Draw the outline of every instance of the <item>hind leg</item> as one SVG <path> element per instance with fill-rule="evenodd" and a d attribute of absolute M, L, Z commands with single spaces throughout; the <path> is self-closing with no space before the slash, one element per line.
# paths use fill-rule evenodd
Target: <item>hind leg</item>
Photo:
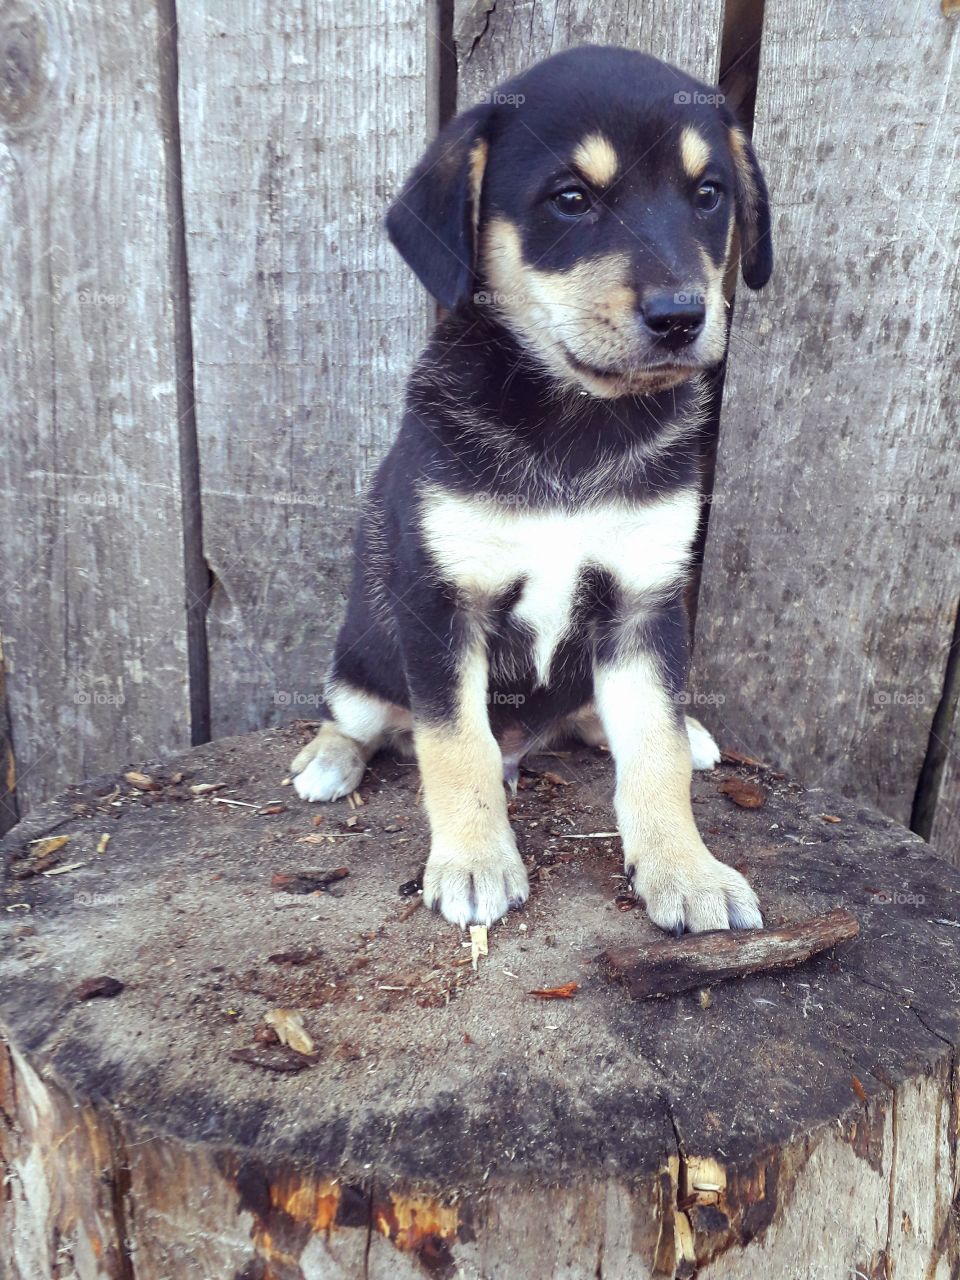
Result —
<path fill-rule="evenodd" d="M 314 739 L 301 750 L 291 764 L 295 790 L 302 799 L 310 801 L 331 801 L 350 794 L 361 781 L 368 761 L 388 739 L 410 728 L 410 715 L 405 709 L 352 686 L 341 679 L 330 682 L 324 696 L 333 718 L 324 723 Z"/>
<path fill-rule="evenodd" d="M 607 746 L 606 734 L 593 703 L 589 703 L 561 723 L 557 736 L 570 735 L 589 745 L 596 746 Z M 693 716 L 685 716 L 685 726 L 691 749 L 694 770 L 711 771 L 721 761 L 720 749 L 711 733 Z"/>

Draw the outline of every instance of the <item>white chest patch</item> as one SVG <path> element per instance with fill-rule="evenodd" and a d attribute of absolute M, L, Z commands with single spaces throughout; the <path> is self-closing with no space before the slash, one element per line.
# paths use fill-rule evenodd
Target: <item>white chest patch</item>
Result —
<path fill-rule="evenodd" d="M 519 508 L 485 498 L 460 497 L 432 489 L 424 497 L 422 524 L 425 543 L 444 578 L 478 603 L 501 595 L 521 578 L 525 586 L 512 614 L 530 628 L 534 638 L 534 659 L 540 683 L 546 683 L 553 654 L 570 621 L 577 586 L 584 571 L 592 567 L 609 573 L 625 596 L 642 609 L 644 599 L 675 583 L 687 567 L 698 520 L 699 500 L 695 489 L 686 489 L 648 504 L 602 503 L 572 511 Z"/>

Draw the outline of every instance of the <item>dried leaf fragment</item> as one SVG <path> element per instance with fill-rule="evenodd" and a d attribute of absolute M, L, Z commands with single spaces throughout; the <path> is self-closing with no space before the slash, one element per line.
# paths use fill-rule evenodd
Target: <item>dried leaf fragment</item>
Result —
<path fill-rule="evenodd" d="M 267 1011 L 264 1022 L 273 1027 L 283 1044 L 305 1056 L 313 1056 L 316 1052 L 314 1042 L 306 1030 L 300 1013 L 295 1010 L 280 1008 Z"/>
<path fill-rule="evenodd" d="M 124 780 L 137 790 L 142 791 L 156 791 L 160 789 L 158 784 L 148 775 L 140 771 L 132 770 L 124 774 Z"/>
<path fill-rule="evenodd" d="M 754 783 L 737 778 L 730 778 L 720 784 L 718 790 L 735 804 L 746 809 L 757 809 L 764 805 L 766 798 L 765 792 Z"/>
<path fill-rule="evenodd" d="M 471 955 L 471 964 L 474 970 L 478 970 L 478 959 L 482 956 L 486 957 L 489 953 L 488 934 L 487 926 L 474 925 L 469 928 Z"/>
<path fill-rule="evenodd" d="M 579 984 L 574 981 L 554 987 L 542 989 L 535 989 L 528 993 L 541 999 L 549 1000 L 562 999 L 570 999 L 578 989 Z"/>
<path fill-rule="evenodd" d="M 856 1075 L 851 1074 L 851 1083 L 854 1093 L 860 1101 L 866 1103 L 868 1100 L 868 1095 L 862 1083 Z"/>
<path fill-rule="evenodd" d="M 67 834 L 61 836 L 41 838 L 35 841 L 29 842 L 30 853 L 36 858 L 45 857 L 58 851 L 68 843 L 70 838 Z"/>
<path fill-rule="evenodd" d="M 825 822 L 833 824 L 837 824 L 842 822 L 841 817 L 831 814 L 821 814 L 821 819 Z"/>

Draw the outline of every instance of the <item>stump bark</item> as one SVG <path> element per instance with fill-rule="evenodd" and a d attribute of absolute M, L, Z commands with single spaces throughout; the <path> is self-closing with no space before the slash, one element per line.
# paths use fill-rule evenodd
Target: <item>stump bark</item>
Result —
<path fill-rule="evenodd" d="M 0 1010 L 6 1041 L 0 1085 L 6 1196 L 0 1203 L 0 1274 L 19 1280 L 313 1280 L 432 1277 L 640 1280 L 659 1276 L 946 1279 L 957 1274 L 957 1044 L 960 1037 L 960 875 L 923 842 L 875 813 L 749 765 L 728 765 L 695 780 L 695 814 L 713 852 L 750 876 L 770 928 L 786 928 L 841 907 L 856 917 L 861 932 L 798 966 L 641 1001 L 610 970 L 611 953 L 622 968 L 663 937 L 628 898 L 613 830 L 611 760 L 590 749 L 536 760 L 522 778 L 512 817 L 533 884 L 529 905 L 489 931 L 489 953 L 472 966 L 469 938 L 417 905 L 416 882 L 427 848 L 415 766 L 379 758 L 360 789 L 361 805 L 305 806 L 283 782 L 290 757 L 311 730 L 294 727 L 232 739 L 74 787 L 7 834 Z M 731 778 L 760 788 L 759 808 L 735 805 Z M 531 995 L 573 984 L 565 999 Z"/>

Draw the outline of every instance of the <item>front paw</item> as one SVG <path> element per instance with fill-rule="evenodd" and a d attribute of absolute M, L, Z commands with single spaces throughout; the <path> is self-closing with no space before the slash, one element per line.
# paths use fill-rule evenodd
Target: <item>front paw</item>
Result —
<path fill-rule="evenodd" d="M 359 785 L 365 770 L 365 760 L 356 742 L 341 732 L 333 722 L 326 722 L 314 739 L 298 753 L 291 765 L 294 789 L 300 798 L 309 801 L 331 801 L 349 794 Z"/>
<path fill-rule="evenodd" d="M 738 928 L 762 928 L 763 922 L 757 897 L 747 880 L 737 871 L 714 858 L 704 846 L 699 849 L 675 854 L 642 855 L 626 861 L 626 871 L 636 895 L 643 900 L 648 915 L 653 922 L 663 929 L 678 935 L 684 932 L 698 933 L 710 930 Z"/>
<path fill-rule="evenodd" d="M 424 872 L 423 897 L 426 905 L 460 927 L 472 924 L 490 925 L 505 915 L 510 908 L 522 905 L 529 895 L 528 876 L 510 833 L 477 850 L 469 850 L 454 842 L 435 840 Z"/>

